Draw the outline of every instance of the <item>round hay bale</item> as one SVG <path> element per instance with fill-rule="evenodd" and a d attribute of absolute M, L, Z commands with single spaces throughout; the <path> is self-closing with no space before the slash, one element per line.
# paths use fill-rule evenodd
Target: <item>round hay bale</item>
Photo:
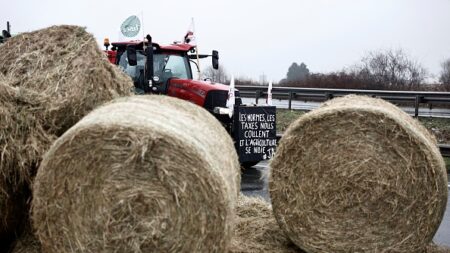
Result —
<path fill-rule="evenodd" d="M 48 149 L 53 141 L 86 114 L 97 106 L 116 97 L 130 95 L 133 85 L 130 78 L 109 62 L 92 35 L 86 32 L 84 28 L 73 26 L 56 26 L 32 32 L 20 34 L 11 38 L 0 47 L 0 208 L 0 244 L 3 238 L 13 237 L 18 233 L 16 224 L 11 221 L 22 221 L 24 216 L 28 211 L 26 203 L 29 197 L 29 186 L 35 174 L 43 155 Z"/>
<path fill-rule="evenodd" d="M 282 229 L 296 245 L 308 252 L 422 252 L 431 241 L 442 219 L 445 210 L 447 198 L 447 180 L 444 162 L 433 138 L 419 123 L 391 104 L 379 99 L 357 96 L 347 96 L 330 101 L 320 108 L 302 116 L 289 127 L 281 140 L 276 154 L 271 164 L 271 174 L 269 186 L 275 216 Z"/>
<path fill-rule="evenodd" d="M 303 252 L 294 245 L 284 234 L 278 225 L 273 215 L 271 205 L 261 198 L 255 197 L 250 197 L 240 194 L 238 200 L 236 211 L 237 215 L 235 232 L 230 251 L 230 253 L 254 253 L 265 252 L 288 253 L 299 253 Z"/>
<path fill-rule="evenodd" d="M 64 25 L 51 27 L 33 32 L 20 34 L 9 39 L 0 48 L 0 75 L 4 75 L 4 85 L 16 89 L 11 92 L 0 95 L 0 104 L 11 108 L 13 117 L 10 121 L 0 121 L 0 135 L 10 137 L 1 140 L 0 150 L 4 150 L 0 170 L 3 175 L 11 171 L 19 171 L 19 176 L 15 178 L 13 184 L 25 181 L 29 182 L 33 175 L 29 173 L 30 167 L 38 163 L 43 153 L 48 149 L 50 142 L 41 140 L 44 134 L 59 136 L 95 107 L 116 97 L 130 95 L 133 86 L 131 79 L 108 61 L 104 52 L 100 50 L 95 38 L 81 27 Z M 8 162 L 14 166 L 4 165 Z M 10 136 L 17 132 L 18 136 Z"/>
<path fill-rule="evenodd" d="M 95 110 L 79 122 L 55 142 L 45 156 L 37 174 L 33 188 L 32 216 L 33 226 L 44 250 L 49 252 L 227 252 L 233 231 L 234 209 L 240 186 L 240 168 L 232 140 L 220 123 L 204 109 L 188 102 L 164 96 L 140 96 L 117 100 Z"/>

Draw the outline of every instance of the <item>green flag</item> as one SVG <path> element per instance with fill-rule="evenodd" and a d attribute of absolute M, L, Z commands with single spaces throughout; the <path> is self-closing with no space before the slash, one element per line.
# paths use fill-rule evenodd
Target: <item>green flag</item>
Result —
<path fill-rule="evenodd" d="M 135 15 L 133 15 L 129 17 L 122 23 L 121 28 L 121 33 L 124 37 L 131 38 L 136 37 L 138 34 L 141 28 L 141 22 L 139 18 Z"/>

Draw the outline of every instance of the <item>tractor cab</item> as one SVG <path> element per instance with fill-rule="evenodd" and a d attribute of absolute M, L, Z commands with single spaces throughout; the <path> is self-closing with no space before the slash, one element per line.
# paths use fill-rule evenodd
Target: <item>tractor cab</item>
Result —
<path fill-rule="evenodd" d="M 147 41 L 136 41 L 112 43 L 112 50 L 107 52 L 111 62 L 115 64 L 131 77 L 135 85 L 135 90 L 137 94 L 152 93 L 168 94 L 171 79 L 191 80 L 194 79 L 190 63 L 194 63 L 198 67 L 193 59 L 197 58 L 195 46 L 188 44 L 174 44 L 166 46 L 162 46 L 156 43 L 147 43 L 152 39 L 147 37 Z M 217 70 L 218 66 L 218 52 L 214 50 L 212 55 L 198 55 L 199 58 L 213 57 L 213 65 Z M 153 64 L 147 64 L 147 62 L 153 62 Z"/>
<path fill-rule="evenodd" d="M 231 120 L 226 111 L 226 102 L 228 98 L 229 86 L 217 83 L 197 80 L 193 80 L 193 76 L 191 63 L 198 68 L 198 64 L 193 60 L 212 57 L 212 62 L 213 68 L 218 69 L 219 65 L 218 60 L 219 59 L 218 52 L 214 50 L 211 55 L 203 54 L 197 54 L 195 46 L 185 43 L 176 43 L 169 45 L 162 45 L 152 42 L 151 36 L 147 35 L 147 39 L 143 41 L 118 42 L 112 43 L 112 50 L 107 50 L 111 44 L 105 39 L 106 52 L 111 63 L 115 64 L 131 77 L 134 83 L 136 94 L 143 94 L 151 93 L 163 94 L 189 101 L 203 107 L 210 112 L 230 130 Z M 235 94 L 237 106 L 242 102 L 236 89 Z"/>

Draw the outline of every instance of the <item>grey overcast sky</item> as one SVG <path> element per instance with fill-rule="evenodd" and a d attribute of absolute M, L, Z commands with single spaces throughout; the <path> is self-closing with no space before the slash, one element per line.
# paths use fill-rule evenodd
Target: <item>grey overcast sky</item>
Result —
<path fill-rule="evenodd" d="M 103 37 L 109 37 L 111 41 L 117 40 L 121 23 L 130 15 L 144 13 L 144 33 L 150 33 L 156 42 L 166 44 L 182 38 L 194 17 L 197 40 L 200 51 L 205 53 L 215 49 L 219 50 L 221 63 L 226 68 L 227 72 L 236 76 L 244 76 L 258 80 L 263 73 L 270 79 L 277 81 L 285 77 L 288 67 L 294 62 L 304 62 L 312 72 L 328 72 L 340 70 L 357 63 L 366 52 L 373 50 L 402 48 L 432 73 L 436 75 L 440 72 L 440 63 L 450 56 L 450 0 L 299 0 L 295 1 L 241 0 L 223 0 L 159 1 L 149 0 L 145 1 L 117 0 L 102 1 L 86 0 L 59 1 L 55 0 L 0 0 L 0 28 L 4 29 L 7 20 L 11 22 L 13 33 L 30 31 L 52 25 L 69 24 L 84 26 L 102 43 Z M 211 63 L 203 62 L 203 67 Z"/>

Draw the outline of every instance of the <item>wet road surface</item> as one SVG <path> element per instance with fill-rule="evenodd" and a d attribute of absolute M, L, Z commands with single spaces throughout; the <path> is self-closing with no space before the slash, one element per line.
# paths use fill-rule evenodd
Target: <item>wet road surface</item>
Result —
<path fill-rule="evenodd" d="M 268 161 L 263 161 L 258 164 L 252 168 L 246 170 L 242 172 L 241 191 L 244 194 L 248 196 L 259 196 L 270 202 L 270 197 L 268 191 Z M 447 202 L 446 212 L 439 228 L 433 239 L 434 242 L 439 245 L 444 245 L 450 248 L 450 198 Z M 450 184 L 449 186 L 449 198 L 450 196 Z"/>

